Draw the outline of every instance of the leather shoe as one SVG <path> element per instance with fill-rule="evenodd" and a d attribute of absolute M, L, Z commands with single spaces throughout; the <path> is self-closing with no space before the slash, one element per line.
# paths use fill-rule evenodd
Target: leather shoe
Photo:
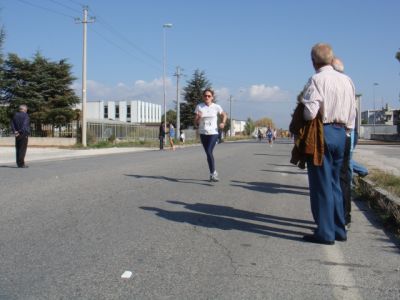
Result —
<path fill-rule="evenodd" d="M 347 241 L 347 237 L 344 237 L 336 236 L 335 239 L 337 241 L 343 242 Z"/>
<path fill-rule="evenodd" d="M 19 168 L 28 168 L 30 166 L 24 165 L 20 166 L 17 167 Z"/>
<path fill-rule="evenodd" d="M 302 239 L 308 242 L 319 244 L 330 245 L 332 245 L 336 242 L 332 241 L 329 241 L 323 240 L 319 238 L 314 235 L 304 235 Z"/>

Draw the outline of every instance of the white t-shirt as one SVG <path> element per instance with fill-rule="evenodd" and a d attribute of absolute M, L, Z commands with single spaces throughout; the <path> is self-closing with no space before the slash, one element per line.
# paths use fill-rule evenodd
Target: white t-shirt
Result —
<path fill-rule="evenodd" d="M 211 135 L 218 134 L 218 114 L 220 114 L 224 111 L 220 105 L 213 103 L 209 106 L 208 107 L 205 103 L 201 103 L 196 106 L 195 113 L 200 112 L 202 116 L 200 120 L 199 127 L 199 133 L 202 134 Z"/>

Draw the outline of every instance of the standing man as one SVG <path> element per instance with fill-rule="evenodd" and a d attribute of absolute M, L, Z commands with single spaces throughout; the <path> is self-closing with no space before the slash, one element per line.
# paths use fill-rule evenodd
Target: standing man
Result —
<path fill-rule="evenodd" d="M 28 137 L 30 133 L 30 120 L 27 111 L 28 109 L 26 105 L 20 105 L 19 110 L 14 116 L 11 123 L 11 127 L 13 132 L 15 136 L 16 156 L 16 161 L 18 168 L 25 168 L 29 167 L 25 164 L 25 157 L 27 149 L 28 141 Z"/>
<path fill-rule="evenodd" d="M 341 167 L 340 179 L 340 183 L 343 197 L 344 205 L 344 211 L 346 230 L 351 222 L 351 192 L 352 172 L 351 159 L 353 148 L 354 148 L 352 140 L 354 139 L 354 128 L 353 130 L 346 132 L 346 138 L 345 149 L 342 168 Z M 341 73 L 344 73 L 344 65 L 342 61 L 338 57 L 334 57 L 332 61 L 332 65 L 335 70 Z"/>
<path fill-rule="evenodd" d="M 165 134 L 165 129 L 164 122 L 161 122 L 159 129 L 159 143 L 160 141 L 159 145 L 161 151 L 162 150 L 164 149 L 164 143 L 166 132 Z"/>
<path fill-rule="evenodd" d="M 324 141 L 324 153 L 322 166 L 314 166 L 312 159 L 307 159 L 307 168 L 309 181 L 311 205 L 317 227 L 314 234 L 305 236 L 302 238 L 308 242 L 331 245 L 336 241 L 347 241 L 345 226 L 343 197 L 340 185 L 340 172 L 343 162 L 346 139 L 346 130 L 354 129 L 355 121 L 355 88 L 353 82 L 348 76 L 334 70 L 331 64 L 334 57 L 332 48 L 329 44 L 319 43 L 312 48 L 311 55 L 313 66 L 316 72 L 310 79 L 306 86 L 302 100 L 304 106 L 304 120 L 314 120 L 319 112 L 322 118 Z"/>

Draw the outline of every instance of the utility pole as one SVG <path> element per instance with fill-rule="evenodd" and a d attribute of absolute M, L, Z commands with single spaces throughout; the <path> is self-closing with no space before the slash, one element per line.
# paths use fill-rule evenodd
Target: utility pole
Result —
<path fill-rule="evenodd" d="M 177 111 L 176 118 L 176 134 L 179 138 L 180 134 L 180 104 L 179 85 L 179 80 L 181 75 L 181 70 L 179 66 L 176 67 L 176 73 L 173 75 L 177 77 L 176 90 L 176 96 L 177 106 L 176 113 Z"/>
<path fill-rule="evenodd" d="M 230 103 L 230 110 L 229 114 L 230 120 L 230 128 L 229 133 L 230 131 L 230 138 L 232 135 L 232 125 L 233 127 L 232 120 L 232 96 L 231 94 L 229 99 Z"/>
<path fill-rule="evenodd" d="M 80 23 L 83 24 L 83 48 L 82 71 L 82 122 L 82 146 L 85 147 L 87 146 L 87 140 L 86 133 L 87 129 L 86 116 L 86 92 L 87 94 L 86 85 L 86 55 L 87 33 L 87 23 L 93 23 L 95 20 L 95 18 L 90 18 L 88 21 L 88 6 L 83 6 L 83 19 L 82 21 L 79 17 L 75 19 L 76 23 Z"/>

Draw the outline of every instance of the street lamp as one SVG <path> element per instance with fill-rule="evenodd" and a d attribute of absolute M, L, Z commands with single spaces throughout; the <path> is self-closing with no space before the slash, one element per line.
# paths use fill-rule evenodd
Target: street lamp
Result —
<path fill-rule="evenodd" d="M 163 96 L 164 116 L 164 132 L 166 132 L 167 117 L 166 104 L 166 29 L 172 27 L 172 24 L 170 23 L 167 23 L 163 24 Z"/>
<path fill-rule="evenodd" d="M 373 130 L 374 135 L 375 134 L 375 130 L 376 118 L 376 112 L 375 97 L 375 87 L 379 85 L 379 83 L 375 83 L 377 82 L 373 83 L 373 99 L 374 115 Z"/>

